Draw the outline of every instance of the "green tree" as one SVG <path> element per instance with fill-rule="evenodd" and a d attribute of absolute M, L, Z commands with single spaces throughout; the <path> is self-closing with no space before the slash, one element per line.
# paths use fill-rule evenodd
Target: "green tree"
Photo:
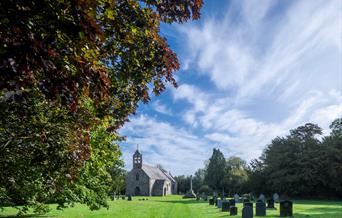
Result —
<path fill-rule="evenodd" d="M 244 191 L 245 190 L 243 190 L 248 178 L 246 162 L 239 157 L 233 156 L 226 160 L 226 164 L 225 173 L 224 177 L 222 181 L 222 184 L 226 193 L 232 195 L 236 193 L 240 193 Z"/>
<path fill-rule="evenodd" d="M 213 153 L 209 161 L 205 178 L 205 184 L 209 185 L 213 190 L 217 191 L 221 191 L 223 186 L 222 185 L 222 181 L 225 175 L 226 167 L 226 161 L 222 152 L 218 149 L 213 148 Z"/>
<path fill-rule="evenodd" d="M 179 176 L 175 176 L 174 178 L 177 182 L 177 190 L 178 188 L 177 192 L 179 193 L 183 193 L 183 194 L 189 191 L 190 189 L 190 176 L 181 175 Z"/>
<path fill-rule="evenodd" d="M 55 200 L 60 204 L 77 202 L 87 203 L 93 210 L 106 205 L 103 195 L 108 189 L 110 178 L 104 169 L 113 164 L 121 164 L 117 161 L 111 162 L 120 156 L 120 151 L 112 145 L 98 143 L 97 137 L 105 139 L 112 137 L 116 140 L 122 140 L 115 132 L 127 121 L 127 117 L 135 111 L 139 101 L 149 102 L 149 86 L 154 94 L 159 95 L 165 88 L 166 83 L 176 84 L 172 74 L 179 69 L 178 57 L 169 47 L 166 40 L 160 33 L 160 23 L 184 22 L 190 19 L 198 19 L 202 1 L 198 0 L 170 1 L 138 0 L 63 0 L 51 1 L 47 0 L 19 1 L 5 0 L 0 2 L 0 81 L 0 159 L 0 207 L 6 205 L 23 205 L 35 207 L 36 212 L 45 212 L 44 204 Z M 28 207 L 24 207 L 21 212 L 25 212 Z M 113 136 L 105 135 L 104 130 Z"/>
<path fill-rule="evenodd" d="M 331 134 L 323 139 L 322 145 L 322 149 L 321 149 L 319 154 L 320 160 L 320 175 L 319 180 L 321 184 L 320 191 L 321 189 L 321 193 L 324 193 L 329 196 L 337 197 L 342 198 L 342 182 L 340 178 L 342 174 L 342 118 L 337 118 L 330 126 L 331 130 Z"/>
<path fill-rule="evenodd" d="M 253 162 L 249 169 L 249 184 L 254 190 L 265 193 L 279 192 L 287 195 L 305 197 L 336 197 L 341 195 L 341 183 L 337 178 L 341 172 L 341 138 L 339 132 L 340 127 L 338 119 L 331 124 L 332 131 L 331 135 L 323 138 L 323 141 L 320 141 L 318 136 L 322 135 L 322 129 L 317 125 L 309 123 L 290 131 L 289 135 L 285 137 L 278 137 L 272 140 L 272 143 L 266 147 L 260 159 Z"/>
<path fill-rule="evenodd" d="M 205 177 L 206 173 L 206 169 L 198 169 L 195 173 L 193 177 L 193 189 L 196 193 L 199 192 L 200 189 L 204 184 Z"/>

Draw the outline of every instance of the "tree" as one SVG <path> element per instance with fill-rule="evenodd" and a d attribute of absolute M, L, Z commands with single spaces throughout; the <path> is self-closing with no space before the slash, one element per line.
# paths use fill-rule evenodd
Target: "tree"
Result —
<path fill-rule="evenodd" d="M 213 190 L 217 191 L 221 191 L 222 187 L 222 181 L 224 177 L 226 168 L 226 162 L 224 156 L 219 149 L 218 149 L 213 148 L 213 153 L 210 159 L 209 160 L 207 171 L 205 178 L 205 184 L 209 185 Z"/>
<path fill-rule="evenodd" d="M 246 182 L 247 182 L 248 176 L 246 169 L 247 168 L 246 163 L 246 162 L 239 157 L 234 156 L 227 158 L 226 163 L 225 174 L 223 179 L 222 182 L 225 192 L 227 192 L 232 195 L 235 193 L 239 193 L 243 192 L 244 187 Z"/>
<path fill-rule="evenodd" d="M 117 140 L 121 139 L 115 132 L 127 121 L 127 117 L 135 111 L 139 101 L 149 102 L 149 87 L 153 88 L 153 93 L 159 95 L 165 88 L 166 83 L 176 84 L 172 74 L 179 69 L 178 57 L 169 47 L 166 40 L 159 33 L 160 23 L 184 22 L 190 19 L 198 19 L 202 0 L 169 1 L 141 0 L 120 0 L 116 1 L 104 0 L 85 0 L 51 1 L 47 0 L 21 1 L 4 0 L 0 2 L 0 80 L 0 134 L 1 138 L 0 183 L 0 207 L 4 205 L 20 205 L 34 206 L 38 213 L 44 203 L 56 201 L 60 204 L 77 202 L 86 203 L 93 209 L 97 209 L 99 205 L 106 206 L 104 198 L 100 197 L 109 186 L 95 178 L 101 177 L 111 178 L 102 169 L 112 157 L 120 155 L 119 149 L 114 149 L 101 160 L 102 150 L 108 151 L 97 143 L 92 143 L 100 125 Z M 26 211 L 27 207 L 23 207 L 22 213 Z M 105 134 L 101 128 L 101 135 Z"/>
<path fill-rule="evenodd" d="M 331 131 L 331 136 L 333 136 L 342 137 L 342 118 L 338 118 L 334 120 L 329 127 L 330 127 Z"/>
<path fill-rule="evenodd" d="M 189 191 L 190 189 L 190 176 L 181 175 L 179 176 L 175 176 L 174 179 L 176 180 L 177 184 L 178 191 L 176 192 L 180 193 L 184 193 L 183 194 Z"/>
<path fill-rule="evenodd" d="M 206 169 L 198 169 L 195 173 L 193 177 L 193 189 L 196 193 L 199 192 L 200 189 L 204 184 L 205 177 L 206 173 Z"/>
<path fill-rule="evenodd" d="M 342 198 L 342 182 L 340 178 L 342 174 L 342 118 L 337 118 L 339 119 L 334 120 L 330 126 L 331 130 L 331 134 L 328 136 L 323 138 L 322 146 L 322 150 L 320 152 L 320 166 L 321 166 L 319 179 L 322 185 L 320 188 L 324 188 L 323 192 L 329 194 L 327 195 Z"/>
<path fill-rule="evenodd" d="M 338 178 L 342 172 L 341 145 L 342 139 L 339 133 L 340 126 L 339 118 L 331 124 L 332 131 L 330 136 L 323 137 L 322 142 L 316 137 L 322 134 L 322 129 L 317 125 L 309 123 L 290 131 L 290 134 L 284 137 L 278 137 L 272 140 L 271 144 L 267 146 L 259 160 L 255 160 L 250 164 L 248 185 L 255 192 L 261 192 L 270 194 L 273 192 L 278 192 L 292 196 L 307 197 L 341 197 L 342 184 Z"/>
<path fill-rule="evenodd" d="M 250 162 L 248 168 L 247 166 L 248 179 L 246 183 L 246 193 L 251 193 L 258 194 L 256 193 L 272 194 L 272 188 L 271 190 L 265 185 L 267 180 L 268 176 L 265 171 L 265 166 L 264 162 L 263 157 L 258 158 L 260 159 L 254 159 Z"/>

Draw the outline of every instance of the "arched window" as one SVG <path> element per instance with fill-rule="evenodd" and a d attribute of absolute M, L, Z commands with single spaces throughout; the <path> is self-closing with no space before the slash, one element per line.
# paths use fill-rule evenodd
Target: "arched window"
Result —
<path fill-rule="evenodd" d="M 137 172 L 136 177 L 137 182 L 139 179 L 139 174 Z"/>

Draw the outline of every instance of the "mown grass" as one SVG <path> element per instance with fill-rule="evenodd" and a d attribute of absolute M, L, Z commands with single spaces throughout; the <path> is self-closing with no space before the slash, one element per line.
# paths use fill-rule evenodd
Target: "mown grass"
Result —
<path fill-rule="evenodd" d="M 129 218 L 214 218 L 229 217 L 229 213 L 223 212 L 214 206 L 210 206 L 207 202 L 190 199 L 182 199 L 181 196 L 173 195 L 175 196 L 159 197 L 148 197 L 148 201 L 139 201 L 139 199 L 147 197 L 133 197 L 133 201 L 122 200 L 112 201 L 109 202 L 111 208 L 94 211 L 90 211 L 85 205 L 76 205 L 75 207 L 62 210 L 63 211 L 57 210 L 55 205 L 51 205 L 52 210 L 49 213 L 38 217 L 76 217 L 80 218 L 85 217 L 94 217 Z M 294 202 L 294 217 L 301 218 L 342 218 L 342 201 L 311 201 L 299 200 Z M 12 208 L 6 208 L 2 211 L 0 211 L 0 217 L 14 216 L 16 214 L 16 210 Z M 267 217 L 279 217 L 279 204 L 276 205 L 277 210 L 267 210 Z M 237 216 L 230 216 L 233 217 L 241 217 L 242 204 L 240 202 L 237 206 L 239 211 Z M 34 215 L 28 215 L 31 217 L 37 217 Z"/>

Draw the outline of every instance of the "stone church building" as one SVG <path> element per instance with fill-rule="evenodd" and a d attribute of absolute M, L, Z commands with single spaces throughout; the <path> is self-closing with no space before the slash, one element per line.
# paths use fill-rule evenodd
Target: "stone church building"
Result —
<path fill-rule="evenodd" d="M 150 166 L 143 163 L 142 155 L 137 149 L 133 156 L 133 169 L 127 174 L 126 179 L 126 195 L 139 196 L 163 196 L 172 194 L 176 194 L 177 188 L 177 183 L 171 174 L 167 172 L 156 167 Z"/>

